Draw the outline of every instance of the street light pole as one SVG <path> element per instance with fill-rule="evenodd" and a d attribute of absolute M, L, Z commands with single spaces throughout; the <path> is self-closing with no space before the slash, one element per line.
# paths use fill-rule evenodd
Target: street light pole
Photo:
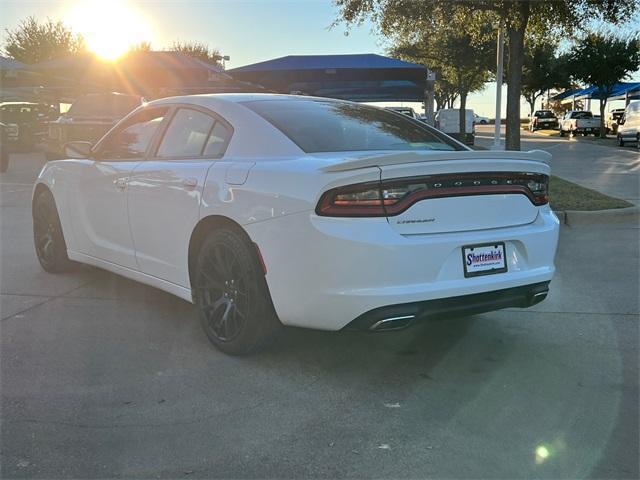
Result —
<path fill-rule="evenodd" d="M 497 49 L 497 58 L 496 81 L 496 108 L 495 115 L 494 138 L 494 143 L 493 148 L 497 150 L 501 148 L 500 134 L 501 126 L 501 104 L 504 63 L 504 38 L 502 29 L 502 25 L 498 26 Z"/>

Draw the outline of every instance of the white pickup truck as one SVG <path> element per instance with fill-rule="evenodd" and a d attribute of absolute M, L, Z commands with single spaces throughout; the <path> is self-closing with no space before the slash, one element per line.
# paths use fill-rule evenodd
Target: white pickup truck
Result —
<path fill-rule="evenodd" d="M 575 136 L 580 133 L 586 136 L 592 133 L 597 136 L 599 135 L 600 127 L 600 119 L 593 116 L 592 112 L 588 111 L 583 111 L 573 110 L 567 112 L 560 122 L 560 136 L 563 136 L 568 133 L 572 136 Z"/>

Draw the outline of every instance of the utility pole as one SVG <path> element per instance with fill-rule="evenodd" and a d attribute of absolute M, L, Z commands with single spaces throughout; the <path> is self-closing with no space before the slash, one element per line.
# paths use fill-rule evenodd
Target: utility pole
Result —
<path fill-rule="evenodd" d="M 435 72 L 427 69 L 427 77 L 425 95 L 425 111 L 426 123 L 431 126 L 434 126 L 434 103 L 435 99 L 434 90 L 434 85 L 436 77 Z"/>
<path fill-rule="evenodd" d="M 496 81 L 496 104 L 494 134 L 494 142 L 493 149 L 497 150 L 501 149 L 500 133 L 501 127 L 501 103 L 504 65 L 504 39 L 502 25 L 500 24 L 498 28 L 497 47 L 497 58 Z"/>

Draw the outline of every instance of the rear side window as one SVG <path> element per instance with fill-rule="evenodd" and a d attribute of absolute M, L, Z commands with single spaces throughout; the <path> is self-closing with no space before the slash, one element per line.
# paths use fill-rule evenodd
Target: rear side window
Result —
<path fill-rule="evenodd" d="M 208 139 L 203 154 L 205 156 L 221 156 L 223 153 L 228 139 L 230 135 L 229 129 L 225 125 L 218 121 L 217 121 L 214 126 Z"/>
<path fill-rule="evenodd" d="M 214 119 L 209 115 L 190 109 L 179 109 L 173 117 L 160 145 L 157 154 L 158 157 L 191 157 L 200 156 L 214 124 Z"/>
<path fill-rule="evenodd" d="M 444 137 L 404 115 L 382 109 L 355 103 L 304 98 L 299 99 L 250 101 L 243 104 L 268 121 L 282 132 L 307 153 L 324 152 L 386 150 L 452 150 L 463 149 Z"/>

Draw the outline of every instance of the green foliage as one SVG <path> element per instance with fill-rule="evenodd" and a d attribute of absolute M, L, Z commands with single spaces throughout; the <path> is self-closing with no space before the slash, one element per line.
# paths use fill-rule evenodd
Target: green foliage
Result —
<path fill-rule="evenodd" d="M 421 63 L 436 71 L 436 91 L 439 107 L 448 100 L 459 95 L 461 101 L 460 116 L 460 132 L 464 133 L 465 122 L 464 111 L 467 95 L 472 92 L 482 89 L 491 76 L 491 68 L 495 58 L 495 44 L 492 39 L 490 29 L 486 27 L 475 34 L 469 34 L 462 24 L 450 24 L 442 27 L 437 37 L 429 34 L 423 34 L 416 39 L 404 40 L 397 38 L 396 45 L 389 51 L 393 55 L 417 63 Z"/>
<path fill-rule="evenodd" d="M 481 36 L 483 27 L 491 26 L 496 29 L 500 23 L 506 30 L 510 55 L 507 76 L 508 89 L 507 96 L 507 127 L 506 148 L 520 149 L 520 106 L 525 34 L 571 34 L 597 20 L 622 24 L 640 8 L 640 0 L 545 0 L 334 0 L 339 10 L 339 18 L 333 25 L 343 21 L 349 24 L 358 24 L 370 18 L 384 36 L 403 41 L 416 41 L 423 35 L 440 36 L 443 28 L 452 23 L 464 26 L 465 32 L 472 36 Z"/>
<path fill-rule="evenodd" d="M 529 38 L 525 42 L 525 52 L 522 76 L 522 94 L 530 106 L 530 115 L 534 112 L 536 100 L 548 90 L 556 88 L 569 88 L 571 85 L 568 68 L 568 59 L 566 55 L 556 56 L 556 44 L 553 40 Z"/>
<path fill-rule="evenodd" d="M 80 35 L 76 35 L 60 21 L 55 22 L 50 19 L 43 23 L 39 23 L 34 16 L 30 16 L 20 22 L 18 28 L 5 30 L 6 36 L 3 48 L 3 55 L 27 64 L 31 64 L 50 60 L 71 54 L 82 53 L 87 50 L 83 39 Z"/>
<path fill-rule="evenodd" d="M 219 65 L 222 58 L 218 50 L 211 48 L 206 44 L 199 42 L 188 42 L 174 41 L 172 45 L 169 49 L 170 50 L 184 53 L 190 56 L 211 64 Z"/>
<path fill-rule="evenodd" d="M 604 125 L 605 118 L 604 114 L 607 98 L 613 90 L 615 84 L 629 77 L 631 73 L 637 71 L 640 66 L 640 42 L 637 38 L 629 39 L 621 39 L 609 34 L 591 33 L 582 38 L 573 48 L 569 58 L 570 68 L 574 79 L 588 85 L 596 85 L 602 93 L 600 100 L 601 126 L 600 131 L 602 137 L 606 136 Z"/>
<path fill-rule="evenodd" d="M 615 84 L 627 78 L 640 67 L 640 39 L 621 39 L 613 36 L 596 33 L 590 33 L 577 42 L 570 55 L 570 69 L 575 79 L 585 84 L 598 86 L 602 91 L 610 93 Z"/>

